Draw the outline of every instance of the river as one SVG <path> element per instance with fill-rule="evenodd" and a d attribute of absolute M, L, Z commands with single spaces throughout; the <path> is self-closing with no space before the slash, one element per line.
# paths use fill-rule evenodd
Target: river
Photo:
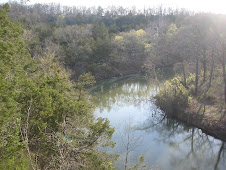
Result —
<path fill-rule="evenodd" d="M 128 154 L 128 167 L 134 165 L 139 159 L 140 155 L 144 155 L 145 160 L 145 164 L 147 164 L 147 169 L 176 170 L 189 170 L 193 169 L 202 170 L 213 170 L 215 169 L 222 170 L 226 169 L 226 143 L 202 132 L 201 130 L 194 127 L 188 126 L 179 121 L 171 119 L 165 117 L 163 112 L 155 106 L 152 96 L 158 92 L 159 86 L 155 83 L 148 82 L 142 75 L 133 75 L 117 78 L 109 79 L 97 84 L 92 91 L 92 95 L 95 96 L 95 102 L 96 106 L 95 115 L 98 117 L 109 118 L 111 126 L 115 128 L 115 132 L 113 135 L 112 140 L 117 143 L 114 148 L 105 148 L 105 151 L 110 153 L 119 154 L 119 159 L 114 163 L 118 170 L 124 169 L 124 166 L 127 152 Z"/>

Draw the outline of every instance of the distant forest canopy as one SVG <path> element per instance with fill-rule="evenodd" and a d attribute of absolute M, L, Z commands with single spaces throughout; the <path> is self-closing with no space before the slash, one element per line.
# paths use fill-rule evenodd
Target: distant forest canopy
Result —
<path fill-rule="evenodd" d="M 175 68 L 176 65 L 182 65 L 184 68 L 189 66 L 194 73 L 194 64 L 198 59 L 200 67 L 199 72 L 202 68 L 206 75 L 207 67 L 211 61 L 211 50 L 216 52 L 224 36 L 226 19 L 226 15 L 207 13 L 196 13 L 188 11 L 184 9 L 176 10 L 170 8 L 166 9 L 161 7 L 155 8 L 150 8 L 142 10 L 130 9 L 112 6 L 105 9 L 100 7 L 94 8 L 61 6 L 60 4 L 45 4 L 25 5 L 17 3 L 10 3 L 11 11 L 9 15 L 15 22 L 19 22 L 25 30 L 24 36 L 28 40 L 28 44 L 27 48 L 34 59 L 49 54 L 54 54 L 57 58 L 72 74 L 74 81 L 82 73 L 90 72 L 95 76 L 96 80 L 127 74 L 136 73 L 141 71 L 148 72 L 153 69 L 166 67 Z M 187 71 L 185 68 L 181 70 Z"/>
<path fill-rule="evenodd" d="M 48 21 L 51 22 L 55 22 L 60 14 L 65 15 L 65 22 L 67 25 L 84 24 L 92 24 L 104 22 L 106 26 L 114 25 L 121 26 L 121 24 L 134 24 L 134 22 L 141 23 L 145 24 L 143 17 L 147 18 L 146 23 L 151 19 L 153 20 L 161 16 L 171 16 L 181 14 L 186 14 L 193 15 L 196 13 L 185 9 L 181 9 L 163 8 L 162 6 L 150 8 L 145 8 L 142 10 L 137 10 L 136 7 L 128 8 L 122 7 L 110 6 L 107 8 L 102 8 L 101 6 L 97 7 L 84 7 L 72 6 L 74 7 L 67 6 L 63 6 L 59 4 L 40 4 L 28 5 L 21 3 L 17 3 L 15 2 L 10 4 L 14 7 L 18 5 L 23 6 L 24 13 L 29 13 L 46 14 L 51 16 Z M 133 21 L 128 19 L 133 18 Z M 127 18 L 123 17 L 127 15 Z M 123 31 L 125 30 L 120 30 Z"/>
<path fill-rule="evenodd" d="M 10 17 L 25 29 L 25 36 L 28 40 L 28 49 L 33 57 L 42 56 L 51 53 L 55 53 L 55 56 L 68 68 L 72 70 L 72 73 L 75 79 L 82 73 L 91 71 L 95 75 L 96 79 L 101 79 L 112 76 L 140 71 L 145 59 L 145 46 L 147 51 L 149 50 L 151 38 L 156 31 L 160 33 L 164 30 L 158 29 L 160 26 L 160 20 L 168 20 L 167 26 L 168 24 L 176 20 L 176 15 L 185 16 L 190 16 L 189 12 L 184 10 L 177 10 L 157 8 L 155 9 L 147 9 L 143 11 L 137 11 L 134 9 L 128 9 L 121 7 L 112 7 L 108 9 L 104 9 L 100 7 L 96 8 L 74 7 L 69 7 L 53 4 L 48 5 L 38 4 L 29 6 L 18 3 L 10 3 L 11 8 Z M 150 38 L 144 40 L 144 36 L 137 37 L 134 30 L 143 30 L 148 27 L 147 33 Z M 123 36 L 123 40 L 119 38 Z"/>

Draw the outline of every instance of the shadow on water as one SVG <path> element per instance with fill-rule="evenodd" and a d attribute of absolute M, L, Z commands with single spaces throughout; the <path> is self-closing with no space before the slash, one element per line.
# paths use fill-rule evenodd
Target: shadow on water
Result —
<path fill-rule="evenodd" d="M 120 154 L 120 159 L 115 163 L 119 170 L 124 168 L 126 154 L 125 143 L 128 132 L 125 131 L 125 127 L 128 127 L 128 123 L 133 127 L 134 131 L 129 131 L 130 135 L 139 141 L 134 140 L 133 148 L 136 148 L 130 152 L 128 158 L 128 165 L 130 166 L 135 164 L 141 154 L 143 154 L 145 158 L 145 162 L 148 166 L 148 169 L 165 169 L 169 170 L 192 169 L 206 170 L 211 169 L 220 170 L 224 170 L 226 166 L 225 143 L 202 132 L 201 130 L 194 127 L 188 126 L 176 120 L 167 118 L 155 105 L 151 97 L 158 92 L 158 86 L 153 82 L 149 82 L 143 77 L 139 75 L 133 75 L 120 78 L 110 79 L 97 84 L 92 91 L 92 95 L 96 98 L 95 103 L 97 107 L 95 112 L 98 117 L 105 117 L 109 119 L 111 123 L 111 126 L 115 128 L 115 132 L 112 139 L 117 143 L 115 148 L 106 150 L 109 151 L 107 152 Z"/>
<path fill-rule="evenodd" d="M 154 140 L 158 143 L 162 143 L 168 146 L 167 148 L 169 157 L 167 157 L 169 161 L 166 166 L 162 166 L 163 169 L 204 169 L 202 170 L 209 169 L 225 169 L 226 163 L 226 157 L 224 153 L 226 149 L 225 142 L 216 139 L 202 132 L 201 130 L 194 127 L 188 126 L 182 122 L 176 121 L 178 120 L 169 119 L 161 114 L 158 115 L 152 115 L 152 117 L 147 119 L 139 128 L 139 130 L 144 131 L 148 134 L 152 134 L 157 131 L 158 135 Z"/>

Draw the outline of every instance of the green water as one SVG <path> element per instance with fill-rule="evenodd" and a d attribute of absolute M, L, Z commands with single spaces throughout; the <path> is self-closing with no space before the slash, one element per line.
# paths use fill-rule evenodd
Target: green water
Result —
<path fill-rule="evenodd" d="M 124 169 L 126 151 L 129 151 L 128 158 L 128 167 L 136 163 L 140 155 L 144 155 L 146 164 L 148 165 L 147 169 L 176 170 L 188 170 L 192 169 L 203 170 L 212 170 L 217 169 L 222 170 L 226 169 L 226 143 L 204 133 L 199 129 L 188 126 L 178 121 L 171 119 L 167 119 L 164 115 L 155 105 L 152 96 L 158 92 L 159 83 L 149 82 L 142 75 L 133 75 L 120 78 L 109 79 L 96 85 L 92 91 L 92 94 L 95 98 L 96 109 L 95 113 L 97 117 L 109 118 L 111 126 L 115 128 L 115 132 L 112 139 L 117 145 L 113 148 L 107 148 L 106 151 L 110 153 L 115 153 L 121 155 L 116 163 L 117 169 Z M 129 149 L 125 148 L 129 145 Z"/>

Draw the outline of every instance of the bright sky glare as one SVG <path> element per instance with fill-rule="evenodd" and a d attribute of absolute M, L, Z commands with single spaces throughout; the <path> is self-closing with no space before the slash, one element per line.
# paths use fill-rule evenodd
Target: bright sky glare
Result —
<path fill-rule="evenodd" d="M 135 6 L 137 9 L 141 9 L 155 6 L 156 7 L 162 5 L 163 7 L 182 8 L 183 8 L 194 11 L 201 11 L 217 13 L 221 13 L 226 14 L 226 0 L 29 0 L 28 4 L 39 3 L 50 3 L 54 2 L 55 3 L 59 3 L 63 5 L 72 6 L 84 6 L 88 7 L 97 6 L 101 6 L 104 8 L 114 5 L 115 6 L 131 7 Z M 10 0 L 8 0 L 0 0 L 0 2 L 6 2 Z"/>

